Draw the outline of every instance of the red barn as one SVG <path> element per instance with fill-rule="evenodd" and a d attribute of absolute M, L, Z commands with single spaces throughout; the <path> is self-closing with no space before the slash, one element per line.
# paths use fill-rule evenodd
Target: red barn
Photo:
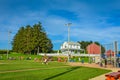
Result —
<path fill-rule="evenodd" d="M 88 54 L 100 54 L 101 53 L 100 46 L 96 45 L 98 44 L 93 43 L 87 46 L 87 50 Z"/>
<path fill-rule="evenodd" d="M 114 51 L 110 50 L 108 50 L 107 52 L 106 50 L 106 55 L 108 56 L 112 55 L 110 56 L 114 56 Z"/>

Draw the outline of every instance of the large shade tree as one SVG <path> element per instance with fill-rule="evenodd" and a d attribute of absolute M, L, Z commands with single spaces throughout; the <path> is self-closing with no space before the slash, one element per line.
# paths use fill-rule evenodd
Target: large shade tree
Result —
<path fill-rule="evenodd" d="M 38 24 L 34 24 L 33 26 L 28 25 L 24 27 L 21 27 L 18 31 L 17 33 L 14 37 L 12 45 L 13 45 L 13 51 L 23 53 L 29 53 L 27 54 L 34 53 L 39 53 L 37 52 L 45 53 L 52 52 L 53 45 L 51 41 L 46 34 L 46 33 L 42 26 L 40 22 Z"/>

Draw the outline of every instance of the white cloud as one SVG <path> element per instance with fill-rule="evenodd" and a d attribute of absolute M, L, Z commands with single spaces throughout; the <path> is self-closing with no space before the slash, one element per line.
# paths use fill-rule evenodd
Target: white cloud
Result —
<path fill-rule="evenodd" d="M 101 41 L 105 41 L 112 42 L 112 41 L 120 39 L 120 34 L 119 36 L 120 32 L 119 29 L 120 31 L 120 27 L 111 27 L 109 28 L 100 29 L 98 28 L 86 28 L 88 29 L 84 28 L 79 29 L 75 28 L 77 29 L 72 29 L 71 33 L 71 37 L 77 38 L 75 39 L 77 40 L 86 40 Z"/>
<path fill-rule="evenodd" d="M 53 41 L 54 44 L 58 43 L 62 43 L 64 41 L 60 40 L 53 40 Z"/>

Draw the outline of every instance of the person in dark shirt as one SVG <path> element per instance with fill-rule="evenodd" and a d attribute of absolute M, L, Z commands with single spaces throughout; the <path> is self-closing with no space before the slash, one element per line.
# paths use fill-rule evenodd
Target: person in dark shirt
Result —
<path fill-rule="evenodd" d="M 107 59 L 103 60 L 105 61 L 105 67 L 107 67 Z"/>

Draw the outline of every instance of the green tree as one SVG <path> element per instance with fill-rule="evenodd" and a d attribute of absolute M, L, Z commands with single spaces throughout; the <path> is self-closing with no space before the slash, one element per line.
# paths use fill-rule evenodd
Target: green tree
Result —
<path fill-rule="evenodd" d="M 91 41 L 82 41 L 80 42 L 79 40 L 78 42 L 81 46 L 82 49 L 86 50 L 86 47 L 93 42 Z"/>
<path fill-rule="evenodd" d="M 42 26 L 40 22 L 39 23 L 32 26 L 28 25 L 24 27 L 21 27 L 17 33 L 14 37 L 13 42 L 13 51 L 18 52 L 26 53 L 30 54 L 31 53 L 35 53 L 35 55 L 38 51 L 41 52 L 51 52 L 53 47 L 51 40 L 50 40 L 46 34 L 46 33 Z"/>
<path fill-rule="evenodd" d="M 32 42 L 32 33 L 33 35 L 32 29 L 30 25 L 27 25 L 25 30 L 24 33 L 24 37 L 25 35 L 24 40 L 25 38 L 23 46 L 24 45 L 25 45 L 24 48 L 24 53 L 31 53 L 31 52 L 34 48 Z"/>
<path fill-rule="evenodd" d="M 23 28 L 25 27 L 21 27 L 18 31 L 19 32 L 15 35 L 12 43 L 13 47 L 13 51 L 18 52 L 23 52 L 24 51 L 23 48 L 24 44 L 23 46 L 24 41 L 23 43 L 24 39 L 24 33 L 23 33 L 25 29 Z"/>

